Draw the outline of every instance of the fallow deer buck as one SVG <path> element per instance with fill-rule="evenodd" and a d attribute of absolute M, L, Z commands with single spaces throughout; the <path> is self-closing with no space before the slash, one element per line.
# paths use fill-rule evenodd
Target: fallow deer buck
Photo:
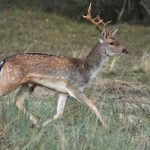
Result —
<path fill-rule="evenodd" d="M 31 121 L 32 121 L 33 125 L 37 125 L 37 121 L 35 117 L 31 114 L 27 112 L 23 105 L 24 100 L 27 95 L 31 93 L 36 86 L 42 86 L 47 88 L 52 89 L 59 93 L 57 108 L 57 112 L 54 117 L 46 121 L 43 125 L 44 127 L 53 120 L 58 118 L 63 114 L 68 95 L 69 95 L 90 108 L 96 115 L 102 124 L 102 125 L 106 126 L 105 120 L 102 116 L 93 102 L 87 98 L 83 92 L 84 89 L 87 85 L 96 75 L 101 69 L 104 63 L 108 61 L 109 57 L 115 55 L 127 54 L 128 52 L 115 38 L 116 30 L 109 32 L 105 29 L 108 23 L 104 23 L 102 19 L 98 16 L 94 19 L 92 18 L 91 13 L 91 3 L 89 6 L 87 15 L 82 17 L 89 21 L 96 26 L 101 33 L 100 37 L 90 52 L 86 57 L 81 59 L 77 58 L 73 58 L 62 56 L 56 56 L 45 54 L 33 53 L 29 53 L 17 54 L 4 59 L 1 63 L 0 70 L 0 96 L 3 96 L 12 92 L 19 87 L 21 87 L 16 97 L 16 105 L 19 110 L 24 112 L 28 114 Z"/>

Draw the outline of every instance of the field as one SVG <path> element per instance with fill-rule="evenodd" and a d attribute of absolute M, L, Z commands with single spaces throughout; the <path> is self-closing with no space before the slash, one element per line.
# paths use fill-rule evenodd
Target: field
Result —
<path fill-rule="evenodd" d="M 95 116 L 89 109 L 70 97 L 69 97 L 64 114 L 62 118 L 49 124 L 46 128 L 40 130 L 35 128 L 31 128 L 31 124 L 26 114 L 21 113 L 16 109 L 15 102 L 15 95 L 17 91 L 7 96 L 0 98 L 0 150 L 8 150 L 79 150 L 150 150 L 150 26 L 142 26 L 130 24 L 119 24 L 114 26 L 110 26 L 110 29 L 117 28 L 119 29 L 117 38 L 121 41 L 129 51 L 130 55 L 112 58 L 95 80 L 89 84 L 85 91 L 86 95 L 94 101 L 96 102 L 98 109 L 101 109 L 101 113 L 107 118 L 108 129 L 104 129 Z M 75 22 L 59 16 L 44 13 L 18 10 L 13 11 L 9 10 L 0 13 L 0 55 L 1 59 L 16 53 L 29 52 L 39 52 L 57 55 L 64 55 L 72 57 L 85 57 L 98 39 L 99 33 L 94 27 L 86 22 L 82 23 Z M 37 88 L 33 94 L 27 97 L 24 104 L 27 109 L 35 115 L 38 120 L 40 125 L 55 114 L 57 94 L 46 89 Z"/>

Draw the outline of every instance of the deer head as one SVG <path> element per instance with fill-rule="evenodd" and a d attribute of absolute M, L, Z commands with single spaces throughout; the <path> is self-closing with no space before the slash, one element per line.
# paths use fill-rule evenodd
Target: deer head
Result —
<path fill-rule="evenodd" d="M 104 53 L 108 56 L 118 55 L 127 54 L 128 54 L 128 50 L 124 48 L 125 47 L 121 45 L 115 38 L 116 32 L 117 34 L 117 29 L 116 29 L 111 32 L 110 33 L 107 29 L 107 25 L 112 21 L 109 21 L 105 23 L 100 17 L 101 16 L 97 16 L 97 17 L 93 19 L 91 13 L 91 3 L 90 3 L 87 14 L 85 17 L 83 14 L 83 18 L 87 20 L 96 26 L 97 29 L 101 32 L 100 36 L 99 41 L 101 45 L 102 54 L 103 53 Z"/>

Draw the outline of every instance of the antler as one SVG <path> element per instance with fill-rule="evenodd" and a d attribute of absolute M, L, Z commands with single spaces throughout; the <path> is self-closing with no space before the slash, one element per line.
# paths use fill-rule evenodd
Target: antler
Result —
<path fill-rule="evenodd" d="M 100 27 L 102 24 L 104 29 L 105 27 L 106 29 L 107 24 L 111 22 L 112 21 L 105 22 L 107 23 L 103 22 L 103 19 L 99 18 L 101 17 L 97 15 L 96 18 L 93 19 L 91 13 L 91 7 L 92 3 L 90 3 L 87 14 L 85 17 L 83 14 L 83 18 L 87 20 L 96 26 L 99 31 L 103 31 L 102 30 Z"/>

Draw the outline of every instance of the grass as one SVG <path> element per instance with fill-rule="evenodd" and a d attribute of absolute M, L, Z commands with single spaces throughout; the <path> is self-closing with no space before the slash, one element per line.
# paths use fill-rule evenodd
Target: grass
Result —
<path fill-rule="evenodd" d="M 131 150 L 135 149 L 146 150 L 150 149 L 150 91 L 150 72 L 149 68 L 150 62 L 149 58 L 150 54 L 150 45 L 149 41 L 150 37 L 150 27 L 125 24 L 118 24 L 109 28 L 119 28 L 118 39 L 128 48 L 130 53 L 128 56 L 112 59 L 105 67 L 102 73 L 98 75 L 96 79 L 91 83 L 89 85 L 85 91 L 86 95 L 95 101 L 97 106 L 106 117 L 108 124 L 108 130 L 104 129 L 98 121 L 94 114 L 87 108 L 71 98 L 69 98 L 65 111 L 64 116 L 60 119 L 52 123 L 44 129 L 40 130 L 31 128 L 31 124 L 27 116 L 17 111 L 15 104 L 15 92 L 5 97 L 1 98 L 0 106 L 1 110 L 0 115 L 0 149 L 5 150 L 9 149 L 16 150 L 45 150 L 49 149 L 56 150 L 125 150 Z M 0 13 L 0 53 L 2 58 L 9 56 L 12 54 L 22 52 L 41 52 L 59 55 L 65 55 L 75 57 L 85 57 L 96 41 L 99 35 L 94 27 L 85 23 L 86 24 L 68 20 L 65 18 L 46 13 L 17 10 L 13 11 L 9 10 Z M 33 95 L 27 97 L 25 103 L 26 108 L 36 116 L 40 124 L 41 124 L 49 118 L 53 116 L 56 110 L 56 95 L 52 92 L 47 92 L 47 90 L 37 89 Z"/>

